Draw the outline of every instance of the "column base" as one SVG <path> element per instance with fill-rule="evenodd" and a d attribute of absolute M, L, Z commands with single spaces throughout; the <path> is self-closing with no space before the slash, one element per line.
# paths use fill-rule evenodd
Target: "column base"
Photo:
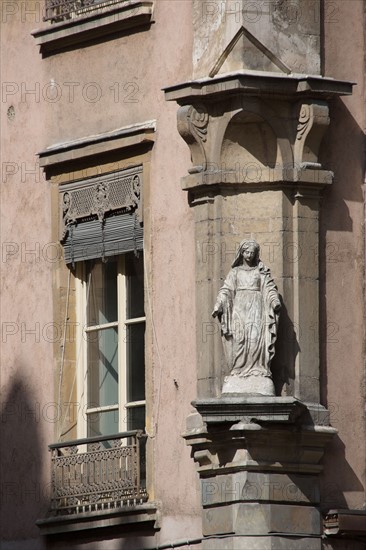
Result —
<path fill-rule="evenodd" d="M 237 536 L 233 535 L 229 537 L 215 537 L 207 539 L 202 542 L 202 550 L 286 550 L 321 550 L 322 546 L 320 538 L 309 537 L 305 538 L 278 536 L 270 536 L 266 537 L 258 536 L 253 537 L 249 536 Z"/>
<path fill-rule="evenodd" d="M 322 524 L 320 505 L 319 475 L 322 470 L 321 462 L 326 444 L 337 431 L 328 425 L 314 425 L 310 412 L 305 404 L 292 397 L 249 396 L 231 395 L 216 399 L 197 400 L 193 403 L 199 412 L 189 416 L 187 420 L 188 429 L 184 436 L 192 451 L 201 481 L 203 549 L 294 550 L 321 550 Z"/>

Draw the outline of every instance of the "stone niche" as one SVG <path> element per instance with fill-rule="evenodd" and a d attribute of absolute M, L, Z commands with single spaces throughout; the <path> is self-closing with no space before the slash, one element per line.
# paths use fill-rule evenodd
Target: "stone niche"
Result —
<path fill-rule="evenodd" d="M 320 156 L 320 146 L 329 122 L 329 101 L 336 95 L 351 93 L 352 84 L 320 77 L 278 75 L 243 71 L 210 79 L 201 79 L 166 89 L 166 97 L 179 103 L 178 130 L 191 149 L 192 165 L 182 180 L 182 188 L 188 192 L 191 205 L 194 209 L 196 229 L 196 253 L 197 391 L 198 397 L 220 397 L 223 379 L 227 372 L 221 344 L 219 324 L 210 317 L 217 292 L 227 274 L 238 244 L 244 238 L 254 238 L 261 246 L 261 258 L 270 267 L 283 301 L 275 359 L 272 366 L 277 395 L 289 395 L 311 403 L 319 403 L 319 353 L 318 244 L 319 203 L 323 189 L 332 184 L 333 172 L 323 169 Z"/>
<path fill-rule="evenodd" d="M 322 191 L 332 183 L 333 173 L 322 166 L 321 144 L 330 119 L 329 105 L 334 96 L 352 94 L 352 84 L 323 77 L 247 70 L 221 75 L 219 69 L 213 78 L 201 78 L 165 89 L 166 99 L 178 102 L 178 131 L 191 149 L 192 166 L 181 180 L 195 214 L 196 276 L 197 399 L 192 403 L 196 411 L 188 417 L 184 437 L 191 448 L 201 481 L 202 503 L 203 548 L 317 550 L 321 549 L 322 526 L 320 506 L 319 475 L 322 469 L 321 461 L 326 444 L 336 432 L 329 424 L 329 413 L 320 403 L 319 380 L 319 274 L 318 255 L 319 209 Z M 261 258 L 270 269 L 278 288 L 282 305 L 275 355 L 271 365 L 276 395 L 268 396 L 242 394 L 224 395 L 222 391 L 224 377 L 229 373 L 222 346 L 219 322 L 211 317 L 217 294 L 234 258 L 239 243 L 245 238 L 254 239 L 261 245 Z"/>

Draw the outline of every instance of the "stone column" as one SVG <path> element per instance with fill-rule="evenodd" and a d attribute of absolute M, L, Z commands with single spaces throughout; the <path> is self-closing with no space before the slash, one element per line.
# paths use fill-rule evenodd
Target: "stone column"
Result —
<path fill-rule="evenodd" d="M 187 418 L 187 431 L 184 436 L 191 447 L 202 483 L 203 548 L 320 550 L 322 529 L 318 477 L 325 445 L 336 431 L 329 426 L 328 413 L 319 403 L 319 272 L 318 255 L 319 209 L 323 190 L 332 185 L 333 173 L 322 168 L 320 146 L 330 120 L 329 105 L 334 96 L 352 94 L 352 84 L 320 76 L 320 42 L 319 1 L 290 4 L 303 18 L 289 23 L 283 2 L 256 2 L 256 9 L 269 10 L 265 20 L 248 22 L 249 14 L 244 3 L 239 2 L 239 12 L 229 14 L 230 2 L 194 3 L 194 80 L 165 89 L 166 99 L 178 102 L 178 131 L 191 149 L 192 165 L 181 182 L 195 212 L 196 266 L 197 386 L 196 413 Z M 261 246 L 261 257 L 270 267 L 282 300 L 279 330 L 272 370 L 276 391 L 276 397 L 221 394 L 224 375 L 228 374 L 220 337 L 220 324 L 210 316 L 217 294 L 232 261 L 238 244 L 243 238 L 254 238 Z M 199 13 L 204 3 L 206 7 L 206 36 Z M 208 3 L 213 11 L 209 23 Z"/>

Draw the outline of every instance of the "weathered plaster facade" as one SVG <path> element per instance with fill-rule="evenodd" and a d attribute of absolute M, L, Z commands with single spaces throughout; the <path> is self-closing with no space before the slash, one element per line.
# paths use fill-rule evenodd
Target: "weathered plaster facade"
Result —
<path fill-rule="evenodd" d="M 308 1 L 154 0 L 121 2 L 81 21 L 44 23 L 44 0 L 12 0 L 1 3 L 2 47 L 1 315 L 2 331 L 1 376 L 1 545 L 4 549 L 77 548 L 96 550 L 169 547 L 172 543 L 193 548 L 362 549 L 365 539 L 365 472 L 366 456 L 364 338 L 364 139 L 365 117 L 364 74 L 364 6 L 362 0 Z M 78 354 L 73 326 L 76 322 L 75 273 L 65 265 L 59 240 L 59 189 L 66 183 L 138 165 L 144 168 L 144 253 L 145 257 L 147 489 L 150 503 L 138 520 L 114 526 L 111 518 L 70 534 L 53 523 L 46 538 L 34 522 L 46 518 L 50 505 L 48 444 L 78 437 L 76 366 Z M 261 244 L 261 258 L 270 266 L 281 296 L 282 309 L 276 353 L 272 366 L 276 398 L 220 397 L 225 369 L 218 322 L 210 317 L 215 299 L 240 241 L 249 236 Z M 350 519 L 341 536 L 324 528 L 323 517 L 331 510 L 346 510 Z"/>

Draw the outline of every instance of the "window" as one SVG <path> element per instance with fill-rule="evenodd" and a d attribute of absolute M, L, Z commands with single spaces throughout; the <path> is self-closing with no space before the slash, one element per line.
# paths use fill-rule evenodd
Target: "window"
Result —
<path fill-rule="evenodd" d="M 59 188 L 60 228 L 60 238 L 63 245 L 65 262 L 76 268 L 78 343 L 76 352 L 78 399 L 80 410 L 78 421 L 78 438 L 113 435 L 122 431 L 145 429 L 144 332 L 145 328 L 143 266 L 142 185 L 142 165 L 119 172 L 113 172 L 90 178 L 63 184 Z"/>
<path fill-rule="evenodd" d="M 45 151 L 44 164 L 50 167 L 48 176 L 58 171 L 60 162 L 71 169 L 54 190 L 58 195 L 58 215 L 54 210 L 54 217 L 59 219 L 59 239 L 63 247 L 63 260 L 57 264 L 55 281 L 57 289 L 55 307 L 71 330 L 76 321 L 77 333 L 56 356 L 61 366 L 58 377 L 60 402 L 79 401 L 77 423 L 68 409 L 60 420 L 58 441 L 50 445 L 52 470 L 50 517 L 37 522 L 43 534 L 54 535 L 97 528 L 117 529 L 120 524 L 128 531 L 140 531 L 142 525 L 149 529 L 158 528 L 156 506 L 148 499 L 146 465 L 147 453 L 151 458 L 152 448 L 145 433 L 145 388 L 144 341 L 145 337 L 143 229 L 144 203 L 149 196 L 144 190 L 144 163 L 150 161 L 150 147 L 145 152 L 145 143 L 154 129 L 151 122 L 113 132 L 87 138 Z M 131 153 L 131 140 L 136 139 L 135 155 L 126 169 L 120 169 L 120 162 L 110 162 L 109 153 L 123 150 L 125 146 Z M 85 170 L 77 165 L 81 158 L 84 163 L 87 150 L 93 159 L 96 154 L 101 167 L 100 174 L 85 178 Z M 144 152 L 138 153 L 138 145 L 144 142 Z M 101 142 L 105 154 L 100 156 Z M 147 255 L 151 251 L 147 240 Z"/>
<path fill-rule="evenodd" d="M 78 302 L 79 338 L 81 345 L 78 373 L 78 391 L 82 415 L 79 415 L 79 437 L 90 437 L 110 435 L 124 431 L 145 429 L 145 386 L 144 343 L 145 325 L 144 302 L 143 255 L 131 252 L 123 255 L 109 257 L 105 260 L 98 259 L 79 263 L 77 292 Z"/>

